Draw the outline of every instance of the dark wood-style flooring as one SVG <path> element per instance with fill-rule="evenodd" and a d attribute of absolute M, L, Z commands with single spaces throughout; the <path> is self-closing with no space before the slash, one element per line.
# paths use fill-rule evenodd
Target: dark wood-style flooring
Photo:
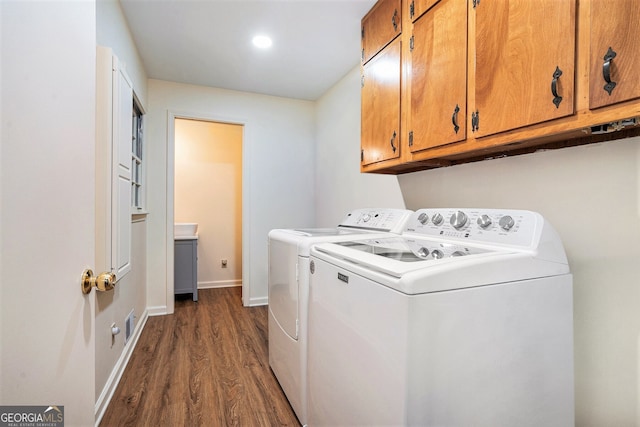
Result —
<path fill-rule="evenodd" d="M 297 419 L 269 366 L 268 359 L 268 310 L 266 306 L 249 308 L 242 307 L 241 288 L 200 289 L 198 302 L 194 303 L 189 296 L 176 300 L 174 314 L 149 318 L 116 391 L 101 421 L 102 426 L 300 426 Z"/>

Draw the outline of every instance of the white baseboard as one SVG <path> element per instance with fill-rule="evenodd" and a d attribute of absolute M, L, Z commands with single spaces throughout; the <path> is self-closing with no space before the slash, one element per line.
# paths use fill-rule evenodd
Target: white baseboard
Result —
<path fill-rule="evenodd" d="M 268 305 L 268 296 L 264 296 L 266 297 L 259 297 L 251 298 L 250 297 L 248 306 L 251 307 L 259 306 Z"/>
<path fill-rule="evenodd" d="M 168 314 L 167 310 L 167 306 L 156 306 L 154 307 L 147 307 L 148 316 L 152 317 L 155 316 L 164 315 Z"/>
<path fill-rule="evenodd" d="M 224 280 L 222 281 L 214 281 L 198 282 L 197 286 L 199 290 L 200 289 L 207 289 L 218 288 L 233 287 L 242 286 L 242 280 Z"/>
<path fill-rule="evenodd" d="M 141 320 L 137 324 L 129 341 L 125 344 L 124 349 L 112 371 L 102 391 L 95 404 L 95 426 L 98 427 L 103 416 L 112 398 L 118 384 L 122 376 L 149 316 L 148 310 L 144 310 Z"/>

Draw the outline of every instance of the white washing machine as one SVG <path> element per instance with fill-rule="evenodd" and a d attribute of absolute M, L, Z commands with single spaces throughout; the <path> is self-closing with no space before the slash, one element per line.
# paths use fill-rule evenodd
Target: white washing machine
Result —
<path fill-rule="evenodd" d="M 303 425 L 307 423 L 306 375 L 307 347 L 307 319 L 309 268 L 309 255 L 311 245 L 321 242 L 352 240 L 356 238 L 375 237 L 385 237 L 391 233 L 400 234 L 412 212 L 407 210 L 393 209 L 359 209 L 348 213 L 342 222 L 335 228 L 311 229 L 274 229 L 269 234 L 269 321 L 269 363 L 298 418 Z"/>
<path fill-rule="evenodd" d="M 402 236 L 317 244 L 311 249 L 308 348 L 308 426 L 374 425 L 379 426 L 574 426 L 572 275 L 559 237 L 541 215 L 528 211 L 476 209 L 421 209 L 412 215 Z"/>

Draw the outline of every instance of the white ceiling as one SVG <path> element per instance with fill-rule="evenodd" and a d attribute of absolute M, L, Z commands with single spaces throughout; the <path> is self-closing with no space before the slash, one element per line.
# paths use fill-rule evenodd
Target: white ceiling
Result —
<path fill-rule="evenodd" d="M 315 100 L 360 62 L 360 21 L 376 0 L 126 0 L 120 0 L 122 7 L 149 78 L 300 99 Z M 258 33 L 269 34 L 273 40 L 273 46 L 266 51 L 257 50 L 250 40 Z"/>

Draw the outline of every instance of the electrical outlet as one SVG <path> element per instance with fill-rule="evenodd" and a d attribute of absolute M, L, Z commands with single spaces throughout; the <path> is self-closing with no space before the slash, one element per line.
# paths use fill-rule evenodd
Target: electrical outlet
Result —
<path fill-rule="evenodd" d="M 228 265 L 227 259 L 221 259 L 221 267 L 223 268 L 227 268 L 227 263 Z"/>

